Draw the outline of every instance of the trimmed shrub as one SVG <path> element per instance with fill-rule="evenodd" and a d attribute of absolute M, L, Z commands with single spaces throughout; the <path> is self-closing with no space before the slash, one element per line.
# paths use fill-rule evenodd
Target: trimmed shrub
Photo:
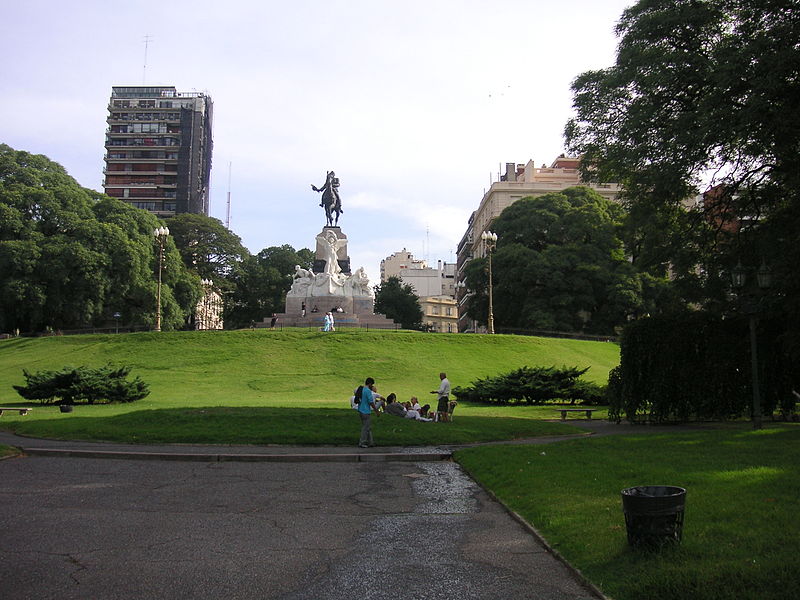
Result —
<path fill-rule="evenodd" d="M 476 380 L 468 387 L 455 387 L 452 393 L 461 401 L 469 401 L 479 403 L 497 403 L 501 404 L 525 402 L 529 404 L 542 404 L 547 401 L 556 400 L 568 400 L 573 404 L 579 400 L 588 404 L 598 403 L 605 395 L 602 387 L 578 379 L 589 370 L 575 367 L 558 369 L 554 367 L 523 367 L 505 374 Z"/>
<path fill-rule="evenodd" d="M 132 367 L 124 367 L 115 368 L 109 365 L 100 368 L 78 367 L 65 367 L 58 371 L 41 371 L 34 373 L 23 370 L 27 386 L 12 386 L 26 400 L 37 400 L 44 404 L 74 404 L 83 400 L 92 405 L 96 402 L 133 402 L 149 395 L 148 385 L 138 377 L 130 381 L 126 379 Z"/>

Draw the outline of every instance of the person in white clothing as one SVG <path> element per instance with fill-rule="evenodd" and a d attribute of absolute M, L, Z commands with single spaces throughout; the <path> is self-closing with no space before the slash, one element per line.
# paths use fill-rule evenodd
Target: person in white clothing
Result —
<path fill-rule="evenodd" d="M 451 390 L 451 386 L 444 371 L 439 374 L 441 382 L 438 390 L 432 391 L 429 393 L 437 394 L 438 398 L 437 411 L 437 415 L 440 421 L 446 421 L 449 408 L 449 397 Z"/>

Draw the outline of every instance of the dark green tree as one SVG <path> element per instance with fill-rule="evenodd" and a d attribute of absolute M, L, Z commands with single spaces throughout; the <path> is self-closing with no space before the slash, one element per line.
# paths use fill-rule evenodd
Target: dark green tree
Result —
<path fill-rule="evenodd" d="M 243 246 L 239 237 L 225 227 L 220 220 L 200 214 L 182 213 L 169 218 L 166 223 L 187 268 L 203 279 L 211 279 L 219 283 L 232 272 L 234 266 L 250 254 Z"/>
<path fill-rule="evenodd" d="M 653 296 L 653 289 L 667 284 L 652 277 L 639 275 L 626 257 L 619 234 L 625 210 L 586 187 L 575 187 L 556 193 L 520 200 L 505 209 L 491 226 L 498 235 L 497 249 L 493 255 L 493 288 L 495 323 L 497 327 L 591 332 L 605 334 L 613 333 L 615 327 L 624 324 L 629 316 L 648 310 L 648 298 Z M 471 261 L 466 270 L 467 286 L 474 291 L 468 309 L 471 317 L 485 323 L 487 318 L 487 283 L 486 258 Z"/>
<path fill-rule="evenodd" d="M 699 190 L 719 184 L 726 191 L 713 206 L 715 213 L 725 212 L 728 222 L 743 216 L 751 225 L 757 217 L 800 205 L 800 114 L 794 109 L 800 102 L 800 9 L 795 2 L 735 0 L 677 1 L 642 0 L 624 12 L 616 30 L 620 38 L 615 65 L 606 69 L 584 73 L 573 82 L 575 117 L 565 128 L 569 149 L 582 155 L 583 175 L 594 180 L 617 181 L 624 185 L 626 200 L 637 209 L 640 223 L 656 223 L 668 218 L 669 211 Z M 650 244 L 652 261 L 669 262 L 688 235 L 683 231 L 676 242 L 656 236 Z M 719 244 L 741 246 L 743 239 L 725 240 L 732 230 L 719 221 L 713 235 L 698 238 L 704 248 L 718 249 Z M 646 245 L 651 236 L 640 236 Z"/>
<path fill-rule="evenodd" d="M 76 328 L 101 324 L 115 312 L 122 312 L 122 322 L 149 325 L 155 321 L 156 286 L 154 278 L 156 257 L 152 233 L 159 221 L 150 214 L 82 187 L 59 165 L 42 156 L 15 150 L 0 144 L 0 330 L 38 331 L 48 327 L 55 329 Z M 193 308 L 199 287 L 197 280 L 186 272 L 173 245 L 169 242 L 166 250 L 162 307 L 162 327 L 180 327 Z"/>
<path fill-rule="evenodd" d="M 308 248 L 295 251 L 289 244 L 278 247 L 270 247 L 263 250 L 256 255 L 247 256 L 239 263 L 235 264 L 228 280 L 232 290 L 226 303 L 225 322 L 226 328 L 246 327 L 252 321 L 260 322 L 274 312 L 282 312 L 285 305 L 285 295 L 291 286 L 296 264 L 310 270 L 314 256 Z"/>
<path fill-rule="evenodd" d="M 800 111 L 795 110 L 800 103 L 800 10 L 797 1 L 753 0 L 642 0 L 624 12 L 616 29 L 620 39 L 615 63 L 608 68 L 581 74 L 573 84 L 576 117 L 567 124 L 565 133 L 569 150 L 583 156 L 582 167 L 585 176 L 598 181 L 618 181 L 624 186 L 626 200 L 636 213 L 640 239 L 650 264 L 671 262 L 689 300 L 706 304 L 723 303 L 728 271 L 738 260 L 753 265 L 768 259 L 775 274 L 777 310 L 783 313 L 795 338 L 800 338 L 800 318 L 796 317 L 800 286 L 796 234 L 782 235 L 800 226 Z M 719 194 L 696 211 L 695 228 L 684 229 L 670 239 L 649 236 L 642 224 L 663 222 L 678 205 L 697 190 L 711 189 Z M 677 250 L 697 248 L 693 265 L 690 255 Z"/>
<path fill-rule="evenodd" d="M 399 277 L 392 276 L 385 282 L 374 287 L 375 295 L 375 312 L 384 315 L 398 323 L 405 329 L 421 329 L 423 313 L 413 287 L 408 284 L 404 284 Z"/>

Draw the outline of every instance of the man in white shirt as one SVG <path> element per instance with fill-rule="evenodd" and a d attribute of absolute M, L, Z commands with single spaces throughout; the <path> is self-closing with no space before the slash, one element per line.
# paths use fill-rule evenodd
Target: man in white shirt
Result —
<path fill-rule="evenodd" d="M 444 372 L 441 372 L 439 376 L 441 381 L 439 389 L 435 391 L 431 391 L 432 394 L 437 394 L 438 398 L 437 412 L 438 420 L 446 421 L 449 408 L 449 397 L 451 390 L 451 385 Z"/>

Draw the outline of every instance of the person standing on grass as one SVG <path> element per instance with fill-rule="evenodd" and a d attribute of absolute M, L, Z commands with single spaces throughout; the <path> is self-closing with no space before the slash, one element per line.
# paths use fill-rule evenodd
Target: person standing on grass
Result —
<path fill-rule="evenodd" d="M 371 429 L 371 414 L 374 410 L 377 416 L 379 414 L 375 402 L 375 398 L 371 388 L 375 383 L 373 378 L 367 377 L 363 386 L 360 386 L 356 389 L 355 396 L 358 403 L 357 409 L 361 422 L 361 432 L 359 444 L 359 448 L 366 448 L 374 445 Z"/>
<path fill-rule="evenodd" d="M 449 397 L 451 390 L 451 386 L 445 372 L 441 372 L 439 375 L 441 381 L 438 390 L 432 391 L 429 393 L 437 394 L 438 398 L 437 412 L 438 420 L 446 421 L 449 407 Z"/>

